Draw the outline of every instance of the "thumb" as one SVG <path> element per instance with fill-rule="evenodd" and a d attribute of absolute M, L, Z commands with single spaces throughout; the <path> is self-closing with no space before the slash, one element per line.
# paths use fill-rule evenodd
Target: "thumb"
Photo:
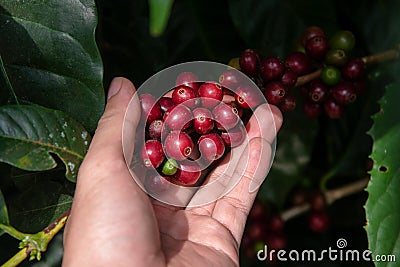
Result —
<path fill-rule="evenodd" d="M 93 157 L 100 161 L 99 157 L 107 161 L 119 160 L 123 159 L 122 136 L 124 121 L 131 125 L 128 127 L 124 127 L 131 130 L 123 132 L 130 135 L 133 141 L 135 131 L 140 119 L 140 113 L 136 110 L 140 110 L 139 101 L 135 93 L 135 87 L 127 78 L 117 77 L 111 82 L 108 93 L 108 101 L 104 113 L 99 122 L 95 134 L 93 138 L 86 158 L 90 159 Z M 135 105 L 136 112 L 129 112 L 127 118 L 124 117 L 130 101 L 137 101 L 137 105 Z"/>

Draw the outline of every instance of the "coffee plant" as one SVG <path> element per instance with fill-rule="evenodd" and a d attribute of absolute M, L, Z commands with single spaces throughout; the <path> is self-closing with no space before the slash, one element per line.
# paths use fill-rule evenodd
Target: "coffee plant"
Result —
<path fill-rule="evenodd" d="M 146 140 L 136 160 L 145 168 L 158 170 L 146 176 L 146 190 L 166 190 L 169 183 L 190 186 L 201 184 L 203 175 L 197 163 L 181 163 L 184 159 L 192 157 L 194 149 L 201 152 L 202 162 L 211 163 L 220 159 L 233 147 L 242 144 L 245 133 L 244 126 L 251 110 L 261 103 L 256 95 L 263 95 L 269 103 L 278 107 L 283 113 L 284 123 L 277 137 L 277 149 L 271 170 L 261 187 L 248 219 L 240 250 L 241 266 L 309 266 L 307 261 L 282 262 L 276 255 L 265 261 L 257 259 L 258 252 L 268 246 L 269 250 L 324 250 L 339 245 L 339 239 L 347 241 L 346 248 L 359 251 L 370 250 L 373 255 L 395 255 L 388 261 L 329 261 L 329 266 L 398 266 L 400 255 L 400 181 L 399 177 L 400 121 L 397 104 L 400 100 L 400 33 L 399 0 L 333 1 L 225 0 L 221 1 L 179 0 L 67 0 L 20 1 L 0 0 L 0 265 L 5 266 L 60 266 L 62 258 L 62 234 L 73 198 L 77 174 L 105 105 L 105 94 L 113 76 L 126 76 L 138 87 L 156 72 L 176 64 L 191 61 L 212 61 L 229 65 L 217 81 L 197 82 L 196 73 L 182 72 L 176 78 L 176 85 L 169 94 L 160 98 L 150 94 L 140 95 Z M 237 82 L 238 70 L 252 80 L 258 91 L 253 91 Z M 228 95 L 231 100 L 225 104 L 215 104 Z M 324 260 L 314 266 L 327 266 Z M 225 88 L 234 86 L 235 90 L 231 92 Z M 185 142 L 176 142 L 178 136 Z"/>

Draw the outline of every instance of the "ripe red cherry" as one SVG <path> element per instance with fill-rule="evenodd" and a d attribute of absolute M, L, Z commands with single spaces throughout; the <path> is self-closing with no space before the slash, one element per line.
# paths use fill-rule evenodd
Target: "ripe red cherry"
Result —
<path fill-rule="evenodd" d="M 203 107 L 208 108 L 210 109 L 214 107 L 222 100 L 223 96 L 223 90 L 220 84 L 212 82 L 205 82 L 199 87 L 198 92 Z"/>
<path fill-rule="evenodd" d="M 312 210 L 320 210 L 320 211 L 324 210 L 327 206 L 325 195 L 320 191 L 316 191 L 311 194 L 309 200 L 311 207 Z"/>
<path fill-rule="evenodd" d="M 159 139 L 161 139 L 162 129 L 163 131 L 164 122 L 161 120 L 154 120 L 149 126 L 149 136 L 153 139 L 161 140 Z"/>
<path fill-rule="evenodd" d="M 190 126 L 193 119 L 193 115 L 190 109 L 181 103 L 180 105 L 176 106 L 171 110 L 168 111 L 164 113 L 164 123 L 172 130 L 184 130 L 188 128 Z"/>
<path fill-rule="evenodd" d="M 321 104 L 309 101 L 308 101 L 304 103 L 303 110 L 306 116 L 311 117 L 309 118 L 314 118 L 319 117 L 322 111 L 322 109 Z"/>
<path fill-rule="evenodd" d="M 161 142 L 157 140 L 147 140 L 142 148 L 141 153 L 142 160 L 146 168 L 158 168 L 161 164 L 165 158 L 163 147 Z"/>
<path fill-rule="evenodd" d="M 356 59 L 352 59 L 348 61 L 346 65 L 344 66 L 343 67 L 341 71 L 342 75 L 343 78 L 347 80 L 354 81 L 361 79 L 363 77 L 365 70 L 365 65 L 363 61 L 361 59 L 357 58 Z"/>
<path fill-rule="evenodd" d="M 197 90 L 199 86 L 198 78 L 194 73 L 190 72 L 183 72 L 179 74 L 176 79 L 176 86 L 183 85 L 190 87 L 197 91 Z"/>
<path fill-rule="evenodd" d="M 193 115 L 194 119 L 193 122 L 193 126 L 196 132 L 200 134 L 205 134 L 210 132 L 214 127 L 214 120 L 213 122 L 212 114 L 210 110 L 205 108 L 200 107 L 193 110 Z"/>
<path fill-rule="evenodd" d="M 327 116 L 332 119 L 338 119 L 342 117 L 344 115 L 345 109 L 343 106 L 337 103 L 333 100 L 329 99 L 324 104 L 324 110 Z"/>
<path fill-rule="evenodd" d="M 318 60 L 323 60 L 325 57 L 330 48 L 329 42 L 327 38 L 323 36 L 315 36 L 307 41 L 305 48 L 306 53 L 312 58 Z"/>
<path fill-rule="evenodd" d="M 281 101 L 279 105 L 280 110 L 283 112 L 288 112 L 293 111 L 296 107 L 296 100 L 292 93 L 287 93 L 286 95 Z"/>
<path fill-rule="evenodd" d="M 284 227 L 284 223 L 282 217 L 278 214 L 271 214 L 267 217 L 266 221 L 267 223 L 267 229 L 268 229 L 273 232 L 278 232 L 282 231 Z"/>
<path fill-rule="evenodd" d="M 356 100 L 357 96 L 353 85 L 351 82 L 343 81 L 337 84 L 331 88 L 331 94 L 334 100 L 339 104 L 347 105 L 348 104 L 352 103 Z"/>
<path fill-rule="evenodd" d="M 174 178 L 185 185 L 195 185 L 198 181 L 201 175 L 201 169 L 197 162 L 188 160 L 188 161 L 183 162 L 179 163 L 178 169 L 175 175 L 174 174 Z"/>
<path fill-rule="evenodd" d="M 286 90 L 284 86 L 281 82 L 278 81 L 268 82 L 265 88 L 264 95 L 266 99 L 269 104 L 278 105 L 286 95 Z"/>
<path fill-rule="evenodd" d="M 259 89 L 248 85 L 242 85 L 237 88 L 235 94 L 235 98 L 236 102 L 240 107 L 248 109 L 254 109 L 259 105 L 261 104 L 263 99 L 262 94 L 261 94 Z"/>
<path fill-rule="evenodd" d="M 297 80 L 297 75 L 294 71 L 289 68 L 287 68 L 283 74 L 281 78 L 281 80 L 282 84 L 289 88 L 294 86 L 296 84 Z"/>
<path fill-rule="evenodd" d="M 308 91 L 308 97 L 310 101 L 317 103 L 321 103 L 325 101 L 328 95 L 328 86 L 318 79 L 311 81 Z"/>
<path fill-rule="evenodd" d="M 225 151 L 225 145 L 220 135 L 219 135 L 215 133 L 208 133 L 210 134 L 203 135 L 199 138 L 198 142 L 199 150 L 201 154 L 202 158 L 206 159 L 208 161 L 213 161 L 218 159 L 221 158 Z"/>
<path fill-rule="evenodd" d="M 254 77 L 258 75 L 259 71 L 260 58 L 259 55 L 256 50 L 252 49 L 245 49 L 240 56 L 239 61 L 240 67 L 242 72 L 251 77 Z"/>
<path fill-rule="evenodd" d="M 294 52 L 286 57 L 285 62 L 288 67 L 292 70 L 299 76 L 304 75 L 312 71 L 312 64 L 310 58 L 305 54 L 301 52 Z"/>
<path fill-rule="evenodd" d="M 162 111 L 162 112 L 166 112 L 175 106 L 175 105 L 172 100 L 171 98 L 167 97 L 161 97 L 158 101 L 159 104 Z"/>
<path fill-rule="evenodd" d="M 221 103 L 215 107 L 212 112 L 213 116 L 214 119 L 219 130 L 227 130 L 231 129 L 236 126 L 239 120 L 238 111 L 236 108 L 232 107 L 231 106 L 224 103 Z"/>
<path fill-rule="evenodd" d="M 219 83 L 224 87 L 229 89 L 233 91 L 242 83 L 242 77 L 237 69 L 228 69 L 221 74 L 219 78 Z"/>
<path fill-rule="evenodd" d="M 311 26 L 307 28 L 303 31 L 303 32 L 301 36 L 301 42 L 304 48 L 306 45 L 308 40 L 309 40 L 314 37 L 319 36 L 325 36 L 325 34 L 323 30 L 319 27 L 315 26 Z"/>
<path fill-rule="evenodd" d="M 309 228 L 313 231 L 318 233 L 322 233 L 326 231 L 329 227 L 330 223 L 330 221 L 329 217 L 327 213 L 322 211 L 314 211 L 309 214 L 308 221 Z"/>
<path fill-rule="evenodd" d="M 253 205 L 249 213 L 249 219 L 252 220 L 262 220 L 266 218 L 266 211 L 267 209 L 263 202 L 257 200 L 255 201 L 254 201 Z"/>
<path fill-rule="evenodd" d="M 247 133 L 245 128 L 242 123 L 237 123 L 239 124 L 235 127 L 231 129 L 226 132 L 222 132 L 221 135 L 221 137 L 226 145 L 231 147 L 235 147 L 240 145 L 241 144 L 242 144 L 246 137 L 246 133 Z"/>
<path fill-rule="evenodd" d="M 178 105 L 183 103 L 187 106 L 193 108 L 196 106 L 196 101 L 197 95 L 196 91 L 192 88 L 184 85 L 181 85 L 176 87 L 173 91 L 172 96 L 172 100 L 175 105 Z"/>
<path fill-rule="evenodd" d="M 141 105 L 142 110 L 141 117 L 141 121 L 146 123 L 149 124 L 153 121 L 161 118 L 162 114 L 160 106 L 157 102 L 156 98 L 153 96 L 149 94 L 141 94 L 139 98 Z"/>
<path fill-rule="evenodd" d="M 194 147 L 194 144 L 191 138 L 187 133 L 179 131 L 171 131 L 166 137 L 164 141 L 164 145 L 165 151 L 167 155 L 168 156 L 176 160 L 183 160 L 189 157 Z"/>
<path fill-rule="evenodd" d="M 262 61 L 261 66 L 260 74 L 262 78 L 266 83 L 268 81 L 280 79 L 283 74 L 285 70 L 285 67 L 282 61 L 277 57 L 267 57 Z"/>

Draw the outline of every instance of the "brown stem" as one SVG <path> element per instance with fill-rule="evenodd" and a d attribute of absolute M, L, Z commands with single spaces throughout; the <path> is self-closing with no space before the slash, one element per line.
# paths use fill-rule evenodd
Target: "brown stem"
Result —
<path fill-rule="evenodd" d="M 330 205 L 337 200 L 358 192 L 360 192 L 368 185 L 369 177 L 357 181 L 349 184 L 339 188 L 328 190 L 324 193 L 327 204 Z M 287 221 L 293 218 L 310 210 L 310 204 L 307 203 L 302 205 L 293 207 L 285 211 L 281 214 L 283 221 Z"/>
<path fill-rule="evenodd" d="M 297 78 L 297 83 L 296 81 L 295 87 L 298 87 L 308 83 L 309 82 L 319 77 L 321 72 L 321 69 L 319 69 L 311 73 L 301 76 Z"/>
<path fill-rule="evenodd" d="M 396 48 L 388 50 L 360 58 L 366 65 L 369 65 L 400 58 L 400 46 L 399 44 Z M 299 76 L 295 85 L 295 87 L 299 87 L 306 84 L 311 81 L 319 77 L 320 73 L 321 73 L 321 69 L 319 69 L 311 73 L 301 76 Z"/>

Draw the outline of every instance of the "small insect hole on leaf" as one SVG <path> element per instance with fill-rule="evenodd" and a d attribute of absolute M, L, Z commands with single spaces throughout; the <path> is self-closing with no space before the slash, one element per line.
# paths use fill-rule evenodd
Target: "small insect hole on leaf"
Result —
<path fill-rule="evenodd" d="M 380 172 L 387 172 L 387 170 L 388 170 L 386 166 L 380 166 L 379 169 Z"/>

